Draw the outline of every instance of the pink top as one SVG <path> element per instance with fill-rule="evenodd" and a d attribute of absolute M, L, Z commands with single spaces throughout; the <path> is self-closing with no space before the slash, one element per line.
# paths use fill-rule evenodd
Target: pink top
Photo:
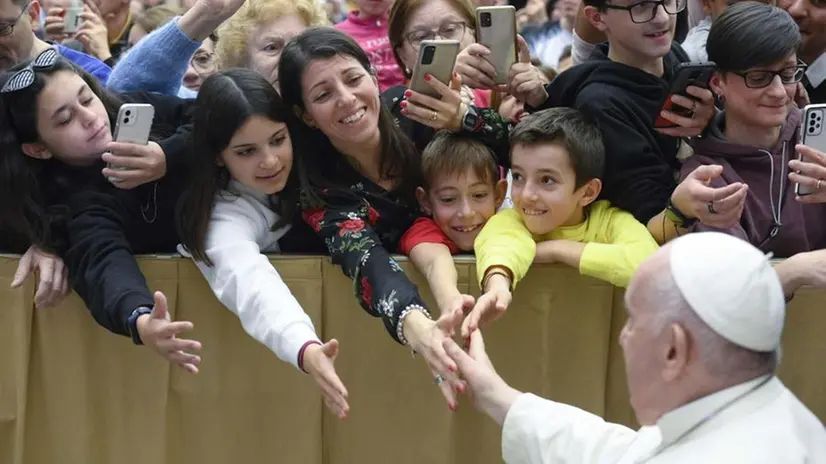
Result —
<path fill-rule="evenodd" d="M 372 66 L 376 69 L 379 85 L 382 92 L 390 88 L 404 83 L 404 76 L 394 57 L 388 36 L 387 14 L 383 17 L 370 19 L 362 18 L 357 11 L 350 13 L 347 19 L 339 23 L 335 27 L 353 37 L 365 51 L 369 58 Z"/>

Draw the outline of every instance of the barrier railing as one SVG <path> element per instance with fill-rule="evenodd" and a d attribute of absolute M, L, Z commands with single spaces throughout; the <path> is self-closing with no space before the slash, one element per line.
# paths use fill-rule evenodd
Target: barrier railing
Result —
<path fill-rule="evenodd" d="M 191 261 L 175 257 L 141 257 L 140 262 L 151 288 L 166 292 L 173 318 L 194 321 L 192 337 L 203 343 L 201 374 L 195 377 L 171 367 L 155 355 L 97 326 L 76 294 L 54 310 L 33 309 L 34 281 L 15 291 L 9 287 L 18 260 L 12 256 L 0 258 L 0 464 L 129 464 L 265 462 L 307 464 L 391 463 L 396 464 L 500 463 L 500 431 L 494 423 L 474 410 L 464 397 L 457 412 L 449 411 L 424 364 L 390 339 L 379 321 L 367 315 L 354 300 L 351 282 L 323 257 L 272 257 L 274 264 L 325 338 L 335 337 L 342 343 L 336 369 L 350 392 L 351 416 L 342 423 L 326 412 L 312 382 L 245 334 L 237 318 L 217 301 Z M 636 426 L 628 400 L 622 354 L 616 340 L 625 319 L 621 290 L 561 266 L 536 266 L 520 285 L 507 315 L 485 332 L 487 346 L 497 370 L 515 387 L 584 408 L 610 420 Z M 780 377 L 821 420 L 826 420 L 826 303 L 826 292 L 803 289 L 788 309 Z M 478 295 L 473 259 L 457 259 L 460 290 Z M 424 279 L 405 261 L 402 265 L 431 303 Z"/>

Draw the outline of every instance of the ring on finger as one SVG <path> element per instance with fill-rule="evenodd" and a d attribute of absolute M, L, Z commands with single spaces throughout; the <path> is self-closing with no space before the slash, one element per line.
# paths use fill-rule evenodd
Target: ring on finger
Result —
<path fill-rule="evenodd" d="M 436 377 L 434 379 L 436 385 L 441 385 L 444 381 L 445 380 L 443 376 L 441 375 L 436 375 Z"/>
<path fill-rule="evenodd" d="M 709 201 L 707 204 L 708 212 L 711 214 L 717 214 L 717 211 L 715 210 L 713 201 Z"/>
<path fill-rule="evenodd" d="M 819 191 L 820 190 L 821 190 L 822 183 L 822 179 L 818 179 L 816 185 L 815 189 Z"/>
<path fill-rule="evenodd" d="M 430 117 L 431 121 L 435 121 L 434 122 L 438 120 L 438 113 L 434 111 L 433 110 Z"/>

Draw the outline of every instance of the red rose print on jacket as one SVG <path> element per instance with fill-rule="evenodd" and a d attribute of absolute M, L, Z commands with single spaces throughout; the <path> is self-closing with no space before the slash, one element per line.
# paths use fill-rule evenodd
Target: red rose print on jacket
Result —
<path fill-rule="evenodd" d="M 365 226 L 364 221 L 360 219 L 349 219 L 344 221 L 339 224 L 339 235 L 343 236 L 349 233 L 357 233 L 363 230 Z"/>
<path fill-rule="evenodd" d="M 363 303 L 369 308 L 372 304 L 372 287 L 367 278 L 368 277 L 362 277 L 361 282 L 362 289 L 361 294 Z"/>
<path fill-rule="evenodd" d="M 368 221 L 367 221 L 371 226 L 375 226 L 380 216 L 377 210 L 376 210 L 372 206 L 368 207 Z"/>
<path fill-rule="evenodd" d="M 325 213 L 323 209 L 319 208 L 313 208 L 305 211 L 303 215 L 305 220 L 311 227 L 316 233 L 320 232 L 323 220 Z"/>

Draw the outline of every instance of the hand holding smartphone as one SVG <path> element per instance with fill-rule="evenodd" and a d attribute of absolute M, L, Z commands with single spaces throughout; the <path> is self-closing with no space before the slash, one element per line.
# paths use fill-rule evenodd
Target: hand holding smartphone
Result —
<path fill-rule="evenodd" d="M 76 33 L 82 22 L 80 15 L 84 10 L 84 5 L 82 1 L 78 0 L 72 0 L 66 8 L 64 18 L 64 34 L 71 35 Z"/>
<path fill-rule="evenodd" d="M 708 89 L 711 77 L 716 68 L 716 64 L 712 62 L 704 63 L 682 63 L 678 67 L 670 89 L 663 102 L 656 116 L 654 127 L 658 129 L 663 129 L 677 127 L 674 123 L 662 117 L 661 114 L 664 111 L 669 111 L 681 116 L 690 118 L 693 114 L 693 108 L 685 108 L 674 103 L 671 98 L 675 95 L 680 95 L 688 98 L 692 98 L 687 94 L 686 87 L 693 86 Z"/>
<path fill-rule="evenodd" d="M 495 84 L 500 85 L 507 84 L 508 74 L 512 65 L 517 61 L 517 42 L 516 11 L 514 6 L 510 5 L 500 6 L 480 7 L 476 8 L 476 18 L 477 22 L 476 37 L 477 42 L 488 48 L 492 54 L 487 58 L 496 69 Z"/>
<path fill-rule="evenodd" d="M 804 109 L 803 121 L 801 129 L 801 144 L 805 145 L 821 152 L 826 152 L 826 135 L 823 131 L 824 118 L 826 118 L 826 104 L 809 104 Z M 807 196 L 817 192 L 817 190 L 809 186 L 795 183 L 795 194 L 800 197 Z M 802 154 L 798 154 L 798 161 L 807 162 L 807 160 Z"/>
<path fill-rule="evenodd" d="M 426 82 L 425 75 L 429 74 L 439 81 L 446 85 L 450 85 L 456 58 L 460 50 L 460 42 L 455 40 L 423 40 L 420 46 L 419 53 L 409 88 L 414 91 L 437 99 L 441 99 L 439 92 Z"/>
<path fill-rule="evenodd" d="M 115 142 L 145 145 L 148 143 L 154 117 L 154 107 L 149 104 L 138 104 L 128 103 L 122 105 L 119 110 L 113 137 Z M 114 170 L 124 170 L 125 168 L 109 164 L 106 166 Z M 118 179 L 109 177 L 109 180 L 117 183 Z"/>

